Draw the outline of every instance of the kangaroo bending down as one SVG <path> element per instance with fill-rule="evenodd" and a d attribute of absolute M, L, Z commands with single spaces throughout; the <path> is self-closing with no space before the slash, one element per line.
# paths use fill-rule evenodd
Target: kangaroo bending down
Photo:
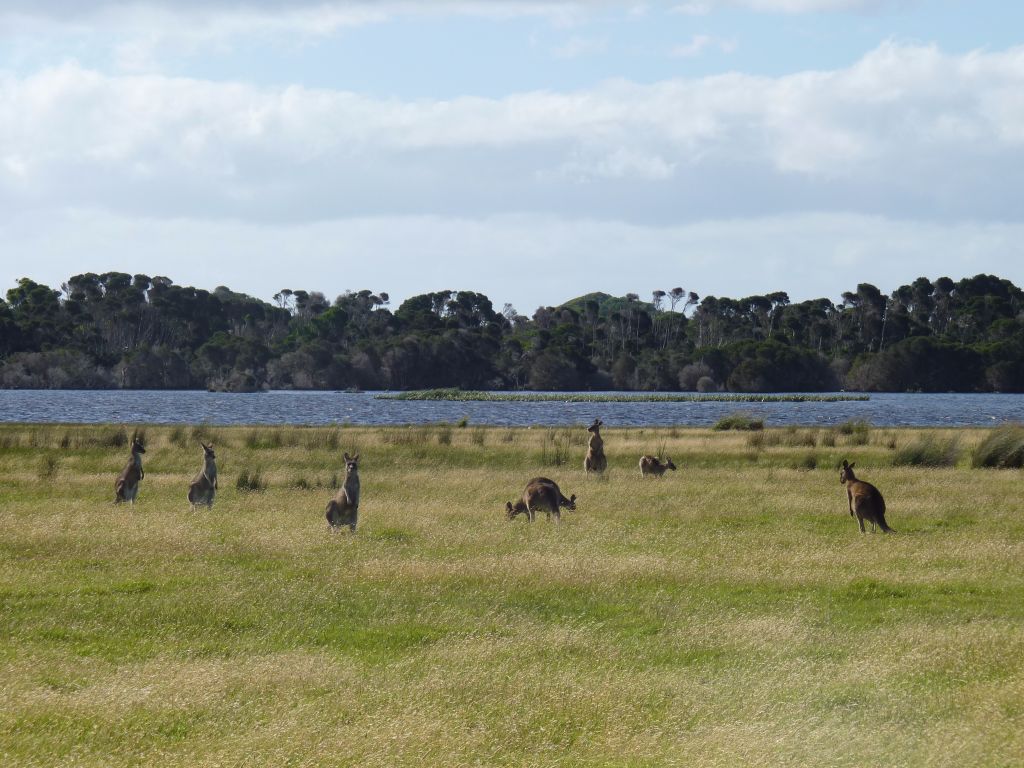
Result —
<path fill-rule="evenodd" d="M 137 436 L 133 436 L 130 459 L 115 481 L 115 503 L 128 502 L 134 505 L 134 501 L 137 495 L 139 482 L 144 478 L 141 456 L 145 451 L 142 441 Z"/>
<path fill-rule="evenodd" d="M 216 490 L 218 489 L 217 471 L 213 446 L 201 442 L 204 452 L 204 462 L 203 467 L 193 479 L 189 487 L 188 496 L 192 511 L 195 511 L 196 506 L 205 504 L 208 508 L 212 508 Z"/>
<path fill-rule="evenodd" d="M 590 473 L 590 472 L 603 473 L 607 466 L 607 461 L 603 449 L 603 440 L 600 435 L 600 428 L 604 423 L 599 419 L 595 419 L 592 425 L 586 429 L 591 433 L 589 440 L 588 450 L 585 458 L 584 465 L 585 472 Z"/>
<path fill-rule="evenodd" d="M 649 475 L 657 477 L 662 477 L 667 470 L 675 471 L 677 468 L 668 456 L 663 464 L 658 457 L 647 455 L 642 455 L 639 462 L 639 467 L 643 478 Z"/>
<path fill-rule="evenodd" d="M 326 518 L 331 531 L 346 525 L 354 532 L 357 524 L 360 489 L 360 481 L 358 473 L 358 466 L 359 454 L 350 457 L 347 451 L 344 455 L 346 472 L 344 482 L 335 497 L 329 501 L 326 507 Z"/>
<path fill-rule="evenodd" d="M 873 532 L 876 523 L 883 532 L 895 532 L 886 523 L 884 515 L 886 507 L 884 499 L 876 487 L 871 484 L 857 479 L 853 471 L 855 465 L 843 460 L 840 476 L 840 482 L 846 486 L 851 516 L 856 516 L 861 533 L 865 532 L 864 520 L 868 520 L 871 524 Z"/>
<path fill-rule="evenodd" d="M 511 501 L 506 503 L 506 512 L 508 520 L 513 520 L 518 514 L 524 514 L 530 522 L 534 522 L 537 510 L 543 510 L 548 521 L 554 513 L 556 523 L 560 523 L 560 511 L 562 507 L 575 511 L 575 494 L 568 498 L 563 495 L 555 481 L 542 477 L 536 477 L 529 481 L 520 500 L 513 505 Z"/>

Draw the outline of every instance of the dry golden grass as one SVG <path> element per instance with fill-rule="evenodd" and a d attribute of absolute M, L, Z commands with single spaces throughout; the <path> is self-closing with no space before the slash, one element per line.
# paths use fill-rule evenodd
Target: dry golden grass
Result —
<path fill-rule="evenodd" d="M 610 465 L 606 478 L 584 477 L 585 431 L 470 428 L 148 428 L 145 479 L 135 508 L 113 505 L 113 478 L 128 456 L 113 427 L 0 427 L 0 691 L 0 765 L 196 765 L 397 766 L 411 765 L 1004 766 L 1024 763 L 1024 538 L 1018 471 L 892 467 L 894 450 L 917 433 L 873 429 L 862 446 L 824 430 L 781 430 L 759 447 L 745 434 L 680 429 L 604 430 Z M 895 536 L 859 535 L 834 468 L 844 456 L 885 493 Z M 562 525 L 505 521 L 502 508 L 538 473 L 578 496 L 579 511 L 564 513 Z M 363 497 L 357 534 L 329 534 L 322 514 L 345 451 L 360 451 Z M 185 489 L 201 461 L 198 435 L 216 442 L 221 489 L 212 511 L 189 512 Z M 680 470 L 643 480 L 636 464 L 641 453 L 670 454 Z M 269 485 L 264 493 L 242 493 L 233 484 L 240 472 L 258 470 Z M 982 431 L 956 431 L 966 451 L 981 441 Z"/>

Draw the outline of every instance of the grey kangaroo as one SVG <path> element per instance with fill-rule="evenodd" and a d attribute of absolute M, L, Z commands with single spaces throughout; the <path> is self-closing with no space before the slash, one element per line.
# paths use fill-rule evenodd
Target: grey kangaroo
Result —
<path fill-rule="evenodd" d="M 603 440 L 600 434 L 600 428 L 604 423 L 599 419 L 595 419 L 592 425 L 586 429 L 591 433 L 589 440 L 588 450 L 585 458 L 584 465 L 585 472 L 590 473 L 590 472 L 603 473 L 607 466 L 607 461 L 603 449 Z"/>
<path fill-rule="evenodd" d="M 198 505 L 205 505 L 211 509 L 218 488 L 217 471 L 215 460 L 216 456 L 212 446 L 201 442 L 204 452 L 203 467 L 193 479 L 189 487 L 188 498 L 193 512 Z"/>
<path fill-rule="evenodd" d="M 359 454 L 350 457 L 347 451 L 344 455 L 346 472 L 344 482 L 335 497 L 328 502 L 326 509 L 326 518 L 331 530 L 335 530 L 346 525 L 354 532 L 357 524 L 360 493 L 360 481 L 358 473 L 358 466 Z"/>
<path fill-rule="evenodd" d="M 884 515 L 886 508 L 885 502 L 881 494 L 876 487 L 869 483 L 857 479 L 853 471 L 854 464 L 848 464 L 844 458 L 840 475 L 840 482 L 845 485 L 847 490 L 850 514 L 857 518 L 861 533 L 865 532 L 864 520 L 870 522 L 874 532 L 876 523 L 883 532 L 895 532 L 886 522 Z"/>
<path fill-rule="evenodd" d="M 534 522 L 537 510 L 543 510 L 548 520 L 554 515 L 557 523 L 560 523 L 560 512 L 562 507 L 571 510 L 575 510 L 576 495 L 567 498 L 563 495 L 555 481 L 542 477 L 536 477 L 529 481 L 520 499 L 514 505 L 511 501 L 506 503 L 506 514 L 508 519 L 513 520 L 518 514 L 524 514 L 530 522 Z"/>
<path fill-rule="evenodd" d="M 132 440 L 131 455 L 130 459 L 115 481 L 115 503 L 128 502 L 133 505 L 138 492 L 139 483 L 145 476 L 142 465 L 141 454 L 145 453 L 144 446 L 138 436 L 134 435 Z"/>

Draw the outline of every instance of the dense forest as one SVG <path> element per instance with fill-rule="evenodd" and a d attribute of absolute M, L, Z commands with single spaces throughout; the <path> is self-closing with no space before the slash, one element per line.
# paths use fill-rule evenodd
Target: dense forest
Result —
<path fill-rule="evenodd" d="M 348 291 L 331 301 L 321 292 L 283 289 L 269 303 L 222 287 L 210 291 L 175 285 L 170 278 L 112 273 L 75 275 L 57 290 L 24 277 L 0 302 L 0 388 L 204 388 L 234 391 L 268 389 L 397 389 L 452 387 L 479 389 L 765 391 L 1024 391 L 1024 293 L 1009 281 L 985 274 L 960 280 L 920 278 L 887 294 L 862 282 L 836 302 L 826 298 L 793 303 L 784 291 L 738 299 L 700 295 L 677 288 L 653 291 L 650 296 L 591 294 L 523 316 L 508 304 L 497 311 L 487 296 L 469 291 L 442 291 L 413 296 L 392 311 L 386 292 Z"/>

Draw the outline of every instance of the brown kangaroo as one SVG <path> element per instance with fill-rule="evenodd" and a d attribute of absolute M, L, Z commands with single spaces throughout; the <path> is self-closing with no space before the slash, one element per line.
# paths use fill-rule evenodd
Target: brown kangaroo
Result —
<path fill-rule="evenodd" d="M 357 523 L 360 492 L 360 481 L 358 473 L 358 466 L 359 454 L 350 457 L 347 451 L 344 455 L 346 472 L 344 482 L 335 497 L 329 501 L 326 507 L 326 518 L 331 530 L 347 525 L 351 531 L 355 531 Z"/>
<path fill-rule="evenodd" d="M 137 435 L 133 435 L 131 451 L 131 458 L 119 475 L 115 482 L 115 503 L 128 502 L 134 505 L 134 501 L 137 495 L 139 482 L 144 478 L 141 456 L 145 451 L 143 444 Z"/>
<path fill-rule="evenodd" d="M 586 429 L 591 433 L 588 449 L 584 463 L 585 472 L 590 473 L 590 472 L 603 473 L 607 466 L 607 461 L 603 449 L 603 440 L 600 435 L 600 428 L 604 423 L 599 419 L 595 419 L 592 425 Z"/>
<path fill-rule="evenodd" d="M 668 456 L 663 464 L 658 457 L 648 455 L 644 455 L 640 457 L 639 466 L 641 473 L 643 477 L 650 475 L 657 477 L 662 477 L 667 470 L 675 471 L 677 468 Z"/>
<path fill-rule="evenodd" d="M 514 504 L 510 502 L 506 502 L 506 512 L 508 520 L 513 520 L 518 514 L 524 514 L 530 522 L 534 522 L 537 510 L 543 510 L 548 521 L 554 513 L 556 523 L 560 523 L 560 511 L 562 507 L 575 511 L 575 494 L 567 499 L 554 481 L 543 477 L 536 477 L 529 481 L 522 495 L 521 499 Z"/>
<path fill-rule="evenodd" d="M 874 533 L 876 523 L 883 532 L 896 532 L 886 524 L 884 515 L 886 507 L 884 499 L 876 487 L 869 483 L 857 479 L 853 471 L 855 464 L 848 464 L 844 458 L 840 475 L 840 482 L 846 486 L 851 516 L 856 516 L 861 532 L 865 532 L 864 520 L 870 521 Z"/>
<path fill-rule="evenodd" d="M 204 452 L 204 462 L 203 467 L 193 479 L 189 487 L 188 496 L 192 511 L 195 511 L 197 505 L 205 505 L 211 509 L 217 488 L 218 489 L 217 471 L 213 446 L 201 442 Z"/>

